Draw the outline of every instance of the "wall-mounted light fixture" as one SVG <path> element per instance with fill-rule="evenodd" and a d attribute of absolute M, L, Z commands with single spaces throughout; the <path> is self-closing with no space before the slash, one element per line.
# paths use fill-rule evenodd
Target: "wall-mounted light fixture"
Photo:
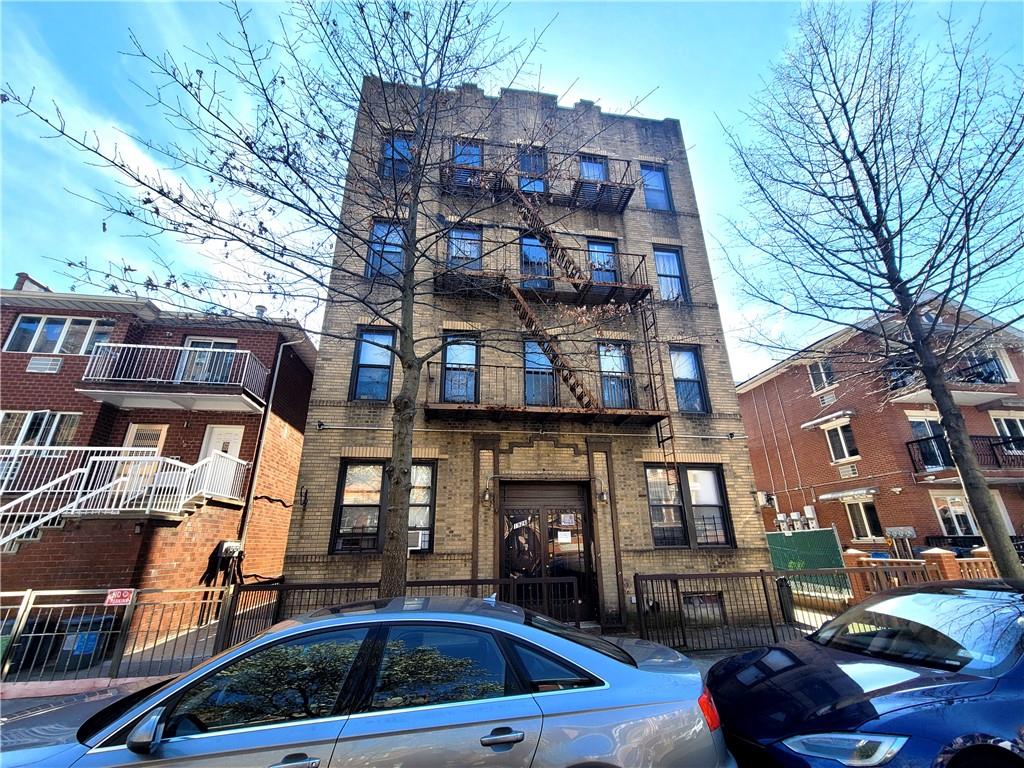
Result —
<path fill-rule="evenodd" d="M 484 490 L 482 496 L 482 501 L 488 504 L 491 500 L 491 490 L 488 485 Z"/>
<path fill-rule="evenodd" d="M 599 478 L 595 478 L 594 481 L 596 497 L 599 502 L 608 502 L 608 494 Z"/>

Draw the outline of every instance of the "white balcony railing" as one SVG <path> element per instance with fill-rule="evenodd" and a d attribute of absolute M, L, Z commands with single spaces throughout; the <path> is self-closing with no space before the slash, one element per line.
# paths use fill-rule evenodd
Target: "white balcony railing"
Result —
<path fill-rule="evenodd" d="M 264 396 L 270 371 L 252 352 L 244 350 L 120 344 L 97 344 L 89 359 L 82 381 L 174 385 L 239 386 L 262 400 Z"/>
<path fill-rule="evenodd" d="M 82 467 L 94 459 L 119 458 L 153 458 L 157 455 L 156 448 L 91 447 L 50 446 L 0 446 L 0 494 L 25 493 L 35 490 L 62 476 Z"/>
<path fill-rule="evenodd" d="M 118 454 L 114 448 L 110 455 L 92 455 L 75 468 L 24 494 L 0 507 L 0 551 L 12 551 L 18 540 L 32 536 L 39 528 L 57 526 L 63 517 L 128 513 L 139 514 L 180 514 L 191 503 L 211 496 L 240 501 L 243 495 L 247 462 L 219 451 L 193 465 L 165 457 L 130 455 L 131 448 Z"/>

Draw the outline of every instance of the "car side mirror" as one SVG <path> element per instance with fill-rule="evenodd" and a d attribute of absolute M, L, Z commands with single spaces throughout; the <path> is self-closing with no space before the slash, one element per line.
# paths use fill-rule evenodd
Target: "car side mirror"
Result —
<path fill-rule="evenodd" d="M 152 754 L 159 748 L 164 728 L 164 721 L 165 707 L 158 707 L 150 712 L 135 726 L 127 737 L 126 747 L 135 754 L 146 755 Z"/>

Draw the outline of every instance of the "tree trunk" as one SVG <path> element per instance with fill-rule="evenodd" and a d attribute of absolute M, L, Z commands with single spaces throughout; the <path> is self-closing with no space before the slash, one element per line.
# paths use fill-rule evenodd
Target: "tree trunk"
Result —
<path fill-rule="evenodd" d="M 391 459 L 386 471 L 388 479 L 388 490 L 379 592 L 380 599 L 403 596 L 406 590 L 407 578 L 409 506 L 413 449 L 413 427 L 416 410 L 416 399 L 421 373 L 420 367 L 416 363 L 403 366 L 403 381 L 401 389 L 393 404 L 393 429 Z"/>

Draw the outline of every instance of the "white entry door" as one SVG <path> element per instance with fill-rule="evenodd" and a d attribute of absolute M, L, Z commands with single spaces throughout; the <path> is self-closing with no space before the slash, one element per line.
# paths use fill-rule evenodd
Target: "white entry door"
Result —
<path fill-rule="evenodd" d="M 222 457 L 214 462 L 206 469 L 205 484 L 205 491 L 211 495 L 235 498 L 241 494 L 240 466 Z M 208 425 L 206 431 L 200 461 L 208 458 L 216 452 L 221 452 L 237 458 L 239 457 L 244 430 L 244 426 L 232 425 Z"/>
<path fill-rule="evenodd" d="M 215 451 L 223 452 L 235 457 L 239 457 L 244 430 L 244 426 L 236 425 L 207 425 L 200 460 L 207 458 Z"/>

